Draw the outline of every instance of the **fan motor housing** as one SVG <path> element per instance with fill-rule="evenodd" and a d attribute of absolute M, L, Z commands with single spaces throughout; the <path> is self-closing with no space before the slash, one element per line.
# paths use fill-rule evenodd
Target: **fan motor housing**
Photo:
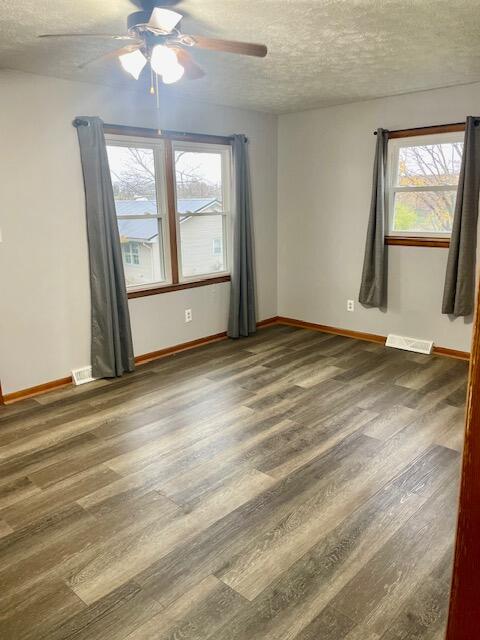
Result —
<path fill-rule="evenodd" d="M 143 25 L 148 23 L 152 12 L 144 11 L 138 11 L 134 12 L 127 17 L 127 26 L 128 30 L 135 30 L 139 25 Z"/>

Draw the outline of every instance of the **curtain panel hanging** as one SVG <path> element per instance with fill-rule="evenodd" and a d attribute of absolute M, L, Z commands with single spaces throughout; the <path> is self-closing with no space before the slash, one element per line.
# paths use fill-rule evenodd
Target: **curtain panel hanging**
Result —
<path fill-rule="evenodd" d="M 74 120 L 78 135 L 85 192 L 90 274 L 91 308 L 91 355 L 92 373 L 95 378 L 115 377 L 134 370 L 134 357 L 127 294 L 122 259 L 120 240 L 116 217 L 115 206 L 102 120 L 97 117 L 82 117 Z"/>
<path fill-rule="evenodd" d="M 478 214 L 480 179 L 480 135 L 479 118 L 468 116 L 466 122 L 464 144 L 450 244 L 445 281 L 442 308 L 442 313 L 456 316 L 467 316 L 473 313 L 475 301 L 475 280 Z"/>
<path fill-rule="evenodd" d="M 227 333 L 229 337 L 236 338 L 252 334 L 256 332 L 255 290 L 253 244 L 251 191 L 247 145 L 247 138 L 241 134 L 234 134 L 233 139 L 233 163 L 235 191 L 234 197 L 235 201 L 233 219 L 233 257 L 231 281 L 230 307 Z"/>
<path fill-rule="evenodd" d="M 385 308 L 387 303 L 387 248 L 384 241 L 385 233 L 386 207 L 385 186 L 388 136 L 389 132 L 383 129 L 377 129 L 376 146 L 373 174 L 372 195 L 365 247 L 364 259 L 359 296 L 359 302 L 369 307 Z"/>

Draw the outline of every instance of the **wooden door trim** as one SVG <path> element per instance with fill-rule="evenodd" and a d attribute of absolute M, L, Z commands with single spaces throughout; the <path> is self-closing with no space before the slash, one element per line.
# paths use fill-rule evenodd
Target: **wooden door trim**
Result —
<path fill-rule="evenodd" d="M 472 343 L 468 388 L 465 432 L 456 540 L 446 640 L 472 640 L 477 637 L 480 624 L 480 311 L 480 284 L 479 282 Z"/>

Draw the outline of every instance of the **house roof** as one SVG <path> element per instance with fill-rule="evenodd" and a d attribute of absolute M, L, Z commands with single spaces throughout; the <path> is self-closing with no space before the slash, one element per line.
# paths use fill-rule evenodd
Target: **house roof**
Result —
<path fill-rule="evenodd" d="M 147 241 L 153 240 L 158 234 L 158 221 L 156 218 L 152 219 L 131 219 L 121 220 L 121 216 L 134 215 L 155 215 L 157 212 L 156 201 L 152 200 L 116 200 L 115 203 L 118 220 L 119 231 L 121 236 Z M 177 199 L 178 212 L 181 214 L 191 214 L 200 213 L 206 210 L 215 203 L 219 203 L 218 199 L 212 197 L 207 198 L 193 198 Z"/>
<path fill-rule="evenodd" d="M 153 218 L 151 219 L 130 219 L 124 220 L 118 219 L 118 224 L 119 232 L 121 237 L 147 241 L 153 240 L 159 234 L 158 225 L 158 218 Z"/>
<path fill-rule="evenodd" d="M 128 215 L 156 214 L 157 212 L 156 200 L 115 200 L 115 204 L 117 216 Z"/>
<path fill-rule="evenodd" d="M 177 206 L 179 214 L 195 213 L 199 213 L 205 211 L 210 208 L 214 204 L 220 204 L 220 202 L 217 198 L 213 197 L 207 198 L 183 198 L 185 199 L 177 198 Z"/>

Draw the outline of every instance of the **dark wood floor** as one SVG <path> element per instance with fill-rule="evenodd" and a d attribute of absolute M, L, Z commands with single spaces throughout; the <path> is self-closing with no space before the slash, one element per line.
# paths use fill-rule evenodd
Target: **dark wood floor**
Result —
<path fill-rule="evenodd" d="M 454 535 L 467 363 L 386 349 L 379 345 L 288 327 L 271 327 L 244 341 L 224 341 L 145 365 L 134 374 L 111 383 L 104 381 L 44 396 L 0 409 L 0 638 L 7 640 L 190 640 L 198 639 L 227 640 L 440 640 L 444 631 Z"/>

